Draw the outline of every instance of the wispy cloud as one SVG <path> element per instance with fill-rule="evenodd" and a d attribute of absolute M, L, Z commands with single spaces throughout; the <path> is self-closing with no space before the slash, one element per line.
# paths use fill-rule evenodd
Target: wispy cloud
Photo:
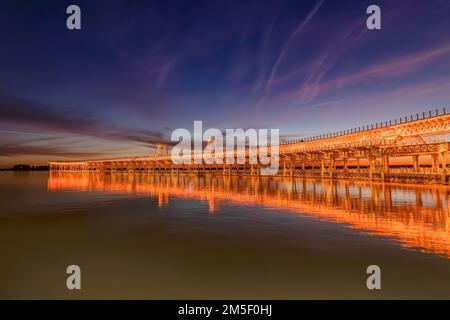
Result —
<path fill-rule="evenodd" d="M 325 0 L 321 0 L 315 4 L 315 5 L 302 22 L 294 29 L 285 43 L 282 48 L 271 70 L 270 75 L 266 84 L 266 89 L 270 91 L 271 84 L 279 66 L 287 51 L 291 42 L 303 31 L 311 20 L 322 5 Z"/>
<path fill-rule="evenodd" d="M 160 131 L 124 128 L 107 122 L 83 110 L 59 106 L 57 107 L 45 104 L 38 101 L 29 100 L 7 95 L 0 95 L 0 123 L 4 123 L 32 127 L 44 132 L 63 133 L 100 138 L 113 141 L 126 142 L 145 144 L 149 146 L 162 142 L 167 142 L 164 137 L 165 132 Z"/>
<path fill-rule="evenodd" d="M 81 158 L 98 157 L 106 155 L 100 152 L 83 152 L 75 151 L 71 150 L 70 145 L 68 148 L 49 146 L 38 146 L 26 144 L 17 144 L 17 141 L 12 143 L 0 143 L 0 157 L 7 157 L 27 155 L 31 156 L 35 155 L 56 157 L 77 158 L 77 159 Z"/>
<path fill-rule="evenodd" d="M 331 60 L 327 60 L 328 56 L 319 57 L 315 70 L 300 87 L 272 97 L 270 105 L 274 106 L 286 103 L 290 103 L 294 102 L 298 105 L 306 104 L 310 102 L 321 93 L 338 93 L 347 87 L 354 86 L 372 81 L 383 79 L 396 79 L 404 77 L 424 68 L 428 65 L 450 57 L 450 45 L 446 43 L 418 52 L 411 53 L 403 56 L 398 56 L 390 60 L 368 65 L 356 72 L 346 74 L 322 81 L 324 74 L 331 69 L 339 55 L 337 53 Z M 410 85 L 407 82 L 403 85 Z"/>

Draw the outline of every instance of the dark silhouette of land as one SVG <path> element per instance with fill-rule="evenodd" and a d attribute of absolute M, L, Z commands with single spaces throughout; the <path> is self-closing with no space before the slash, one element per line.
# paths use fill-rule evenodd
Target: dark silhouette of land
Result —
<path fill-rule="evenodd" d="M 17 164 L 12 167 L 8 168 L 1 168 L 0 170 L 3 171 L 47 171 L 49 170 L 49 166 L 47 165 L 38 166 L 34 166 L 26 164 Z"/>

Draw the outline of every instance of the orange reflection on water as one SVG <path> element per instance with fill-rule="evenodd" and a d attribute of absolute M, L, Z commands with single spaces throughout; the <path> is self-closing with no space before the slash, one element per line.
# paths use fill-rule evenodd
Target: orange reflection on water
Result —
<path fill-rule="evenodd" d="M 393 238 L 405 247 L 424 252 L 435 253 L 450 259 L 450 235 L 449 200 L 450 188 L 446 186 L 428 185 L 410 185 L 331 180 L 319 180 L 295 178 L 273 178 L 205 176 L 205 177 L 165 175 L 143 175 L 50 172 L 47 188 L 52 191 L 92 191 L 130 193 L 158 198 L 158 206 L 168 205 L 171 197 L 185 199 L 201 200 L 207 202 L 211 213 L 220 213 L 222 202 L 233 205 L 260 206 L 310 216 L 317 219 L 344 224 L 368 234 Z"/>

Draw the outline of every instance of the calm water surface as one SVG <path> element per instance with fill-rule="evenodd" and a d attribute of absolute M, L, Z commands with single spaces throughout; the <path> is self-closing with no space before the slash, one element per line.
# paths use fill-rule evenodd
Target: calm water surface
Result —
<path fill-rule="evenodd" d="M 19 172 L 0 172 L 0 298 L 141 298 L 145 299 L 226 298 L 271 298 L 275 299 L 336 298 L 450 298 L 450 223 L 449 204 L 450 188 L 445 186 L 408 185 L 339 181 L 271 178 L 163 176 L 118 174 L 114 175 L 71 173 Z M 72 263 L 82 268 L 82 291 L 67 291 L 65 268 Z M 366 267 L 372 264 L 380 265 L 382 272 L 382 290 L 374 292 L 366 289 Z"/>

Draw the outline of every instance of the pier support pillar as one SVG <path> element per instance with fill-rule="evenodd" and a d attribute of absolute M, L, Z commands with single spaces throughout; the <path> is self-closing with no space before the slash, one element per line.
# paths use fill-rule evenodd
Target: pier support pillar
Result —
<path fill-rule="evenodd" d="M 347 154 L 345 154 L 343 160 L 343 169 L 344 173 L 347 173 L 348 169 L 348 158 Z"/>
<path fill-rule="evenodd" d="M 413 166 L 414 172 L 417 172 L 415 173 L 419 172 L 419 156 L 417 155 L 413 155 Z"/>
<path fill-rule="evenodd" d="M 382 170 L 381 174 L 382 176 L 382 180 L 385 180 L 387 172 L 388 174 L 389 172 L 389 155 L 384 154 L 383 153 L 381 157 L 382 161 Z"/>
<path fill-rule="evenodd" d="M 322 155 L 321 162 L 321 175 L 322 179 L 324 177 L 325 169 L 325 161 Z"/>
<path fill-rule="evenodd" d="M 447 160 L 446 151 L 443 151 L 441 152 L 440 153 L 441 171 L 440 169 L 441 176 L 441 181 L 442 183 L 446 183 L 446 179 L 447 171 L 446 164 Z"/>
<path fill-rule="evenodd" d="M 371 180 L 373 179 L 373 175 L 375 170 L 375 157 L 372 155 L 370 155 L 369 158 L 369 179 Z"/>
<path fill-rule="evenodd" d="M 433 154 L 432 157 L 432 173 L 438 173 L 438 156 L 440 155 L 436 154 Z"/>
<path fill-rule="evenodd" d="M 335 163 L 334 159 L 331 156 L 330 158 L 328 172 L 329 170 L 329 178 L 332 178 L 333 176 L 333 171 Z"/>

